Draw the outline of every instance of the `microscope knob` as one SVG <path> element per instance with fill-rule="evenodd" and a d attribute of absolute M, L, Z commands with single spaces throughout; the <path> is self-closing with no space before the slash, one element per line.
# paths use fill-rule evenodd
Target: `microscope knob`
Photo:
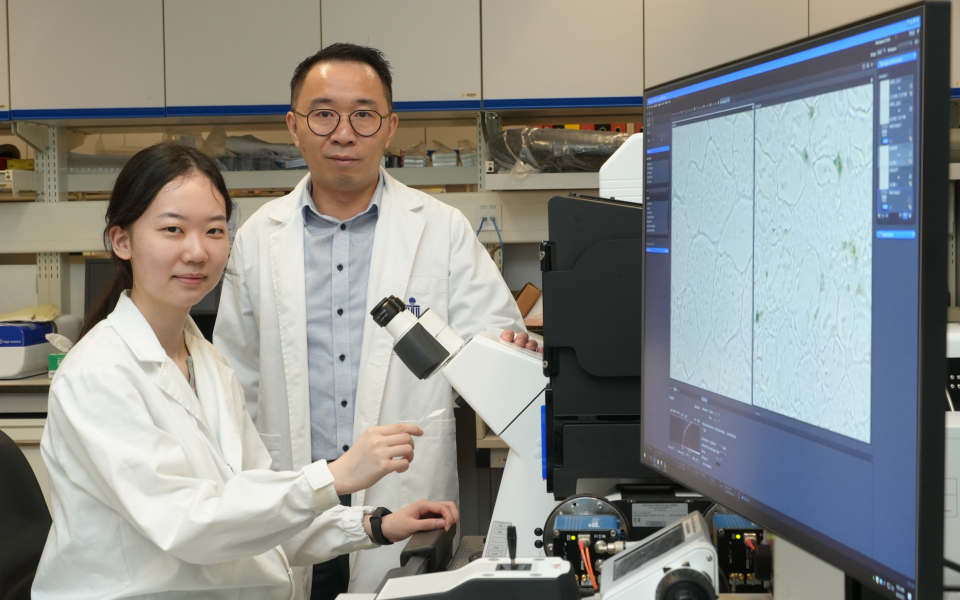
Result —
<path fill-rule="evenodd" d="M 537 549 L 539 549 L 543 547 L 543 541 L 541 540 L 535 540 L 534 544 Z"/>
<path fill-rule="evenodd" d="M 534 530 L 534 534 L 539 537 L 543 535 L 543 529 L 538 527 Z"/>

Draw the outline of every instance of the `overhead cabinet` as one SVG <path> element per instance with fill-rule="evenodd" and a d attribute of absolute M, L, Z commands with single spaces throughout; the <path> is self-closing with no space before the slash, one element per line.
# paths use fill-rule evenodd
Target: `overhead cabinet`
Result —
<path fill-rule="evenodd" d="M 808 33 L 808 0 L 736 0 L 728 2 L 717 2 L 713 0 L 644 0 L 645 26 L 644 39 L 646 54 L 645 84 L 648 88 L 806 37 Z"/>
<path fill-rule="evenodd" d="M 844 0 L 840 3 L 833 0 L 809 0 L 810 35 L 821 33 L 866 18 L 898 8 L 915 4 L 915 0 Z M 951 73 L 950 84 L 953 89 L 953 97 L 960 97 L 960 0 L 951 0 L 952 33 L 951 38 Z"/>
<path fill-rule="evenodd" d="M 564 108 L 622 107 L 640 106 L 644 85 L 644 3 L 596 0 L 587 4 L 577 0 L 482 0 L 484 110 Z"/>
<path fill-rule="evenodd" d="M 372 46 L 382 51 L 393 68 L 393 89 L 394 107 L 397 112 L 419 111 L 479 110 L 481 93 L 480 60 L 480 0 L 407 0 L 403 2 L 385 2 L 381 0 L 323 0 L 321 4 L 322 39 L 325 46 L 337 42 L 348 42 Z"/>
<path fill-rule="evenodd" d="M 164 0 L 166 91 L 167 116 L 197 116 L 285 114 L 290 106 L 290 80 L 297 65 L 321 48 L 320 0 Z"/>
<path fill-rule="evenodd" d="M 12 118 L 16 120 L 122 117 L 164 117 L 163 0 L 8 0 L 9 59 Z"/>

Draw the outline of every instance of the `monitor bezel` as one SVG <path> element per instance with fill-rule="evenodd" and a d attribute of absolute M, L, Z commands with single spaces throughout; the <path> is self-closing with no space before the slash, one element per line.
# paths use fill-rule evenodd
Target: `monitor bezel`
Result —
<path fill-rule="evenodd" d="M 852 30 L 900 15 L 921 15 L 920 100 L 920 157 L 918 217 L 919 262 L 917 476 L 917 538 L 915 599 L 939 599 L 943 592 L 943 532 L 945 445 L 944 437 L 945 407 L 940 391 L 946 376 L 946 345 L 947 251 L 948 184 L 949 70 L 949 51 L 937 53 L 934 48 L 950 47 L 950 4 L 946 2 L 923 2 L 902 7 L 687 76 L 644 90 L 644 111 L 650 99 L 671 90 L 732 72 L 841 37 Z M 868 588 L 892 598 L 897 596 L 869 582 L 870 568 L 798 529 L 778 525 L 770 530 L 839 568 Z M 767 528 L 768 516 L 745 506 L 744 515 Z M 667 477 L 698 491 L 695 479 L 664 472 Z M 646 298 L 647 256 L 644 252 L 642 295 Z M 642 336 L 642 363 L 652 350 L 647 347 L 647 337 Z M 646 422 L 644 394 L 641 390 L 641 423 Z M 641 454 L 641 463 L 656 468 L 651 456 L 646 460 Z M 641 318 L 646 319 L 645 301 Z M 644 150 L 646 154 L 648 139 L 645 135 Z"/>

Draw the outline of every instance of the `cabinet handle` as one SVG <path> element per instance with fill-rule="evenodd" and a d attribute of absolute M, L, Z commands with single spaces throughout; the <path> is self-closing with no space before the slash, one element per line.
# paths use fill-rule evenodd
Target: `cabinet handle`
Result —
<path fill-rule="evenodd" d="M 38 447 L 42 444 L 41 443 L 40 441 L 19 441 L 15 443 L 21 447 Z"/>

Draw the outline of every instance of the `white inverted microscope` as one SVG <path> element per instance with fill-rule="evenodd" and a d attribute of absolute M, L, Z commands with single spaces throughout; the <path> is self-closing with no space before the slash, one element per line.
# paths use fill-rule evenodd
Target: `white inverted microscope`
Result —
<path fill-rule="evenodd" d="M 389 332 L 395 340 L 394 351 L 409 369 L 422 380 L 440 373 L 494 432 L 508 444 L 509 450 L 483 553 L 484 558 L 504 558 L 508 556 L 507 527 L 513 524 L 517 529 L 516 556 L 520 558 L 544 557 L 539 536 L 533 532 L 543 526 L 544 518 L 559 504 L 547 490 L 543 480 L 542 424 L 545 388 L 549 379 L 543 375 L 542 355 L 501 340 L 497 335 L 483 332 L 466 342 L 440 317 L 428 309 L 418 319 L 405 309 L 405 303 L 392 295 L 380 302 L 371 313 L 375 322 Z"/>

